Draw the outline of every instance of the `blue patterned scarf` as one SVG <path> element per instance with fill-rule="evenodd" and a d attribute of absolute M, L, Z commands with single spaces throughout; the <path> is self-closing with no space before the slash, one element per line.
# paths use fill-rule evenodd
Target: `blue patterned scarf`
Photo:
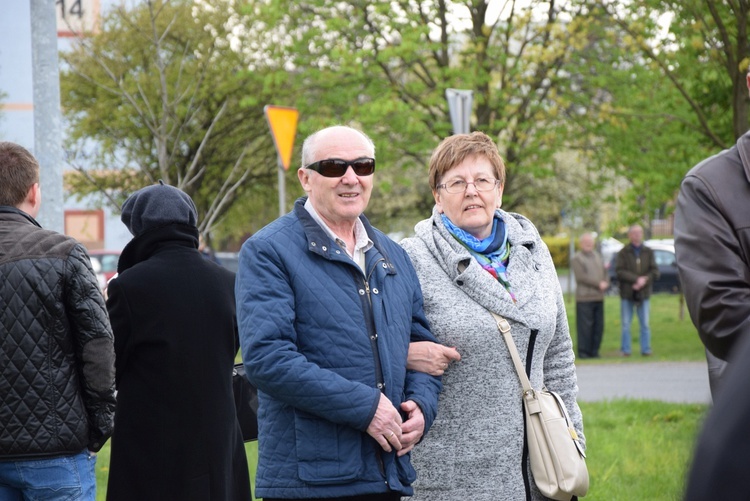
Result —
<path fill-rule="evenodd" d="M 464 230 L 454 225 L 445 214 L 441 214 L 443 223 L 455 239 L 465 247 L 484 269 L 488 272 L 504 286 L 511 296 L 515 303 L 516 299 L 511 287 L 507 274 L 507 268 L 510 252 L 510 244 L 507 238 L 507 230 L 500 213 L 496 211 L 494 217 L 492 231 L 490 235 L 484 239 L 480 240 Z"/>

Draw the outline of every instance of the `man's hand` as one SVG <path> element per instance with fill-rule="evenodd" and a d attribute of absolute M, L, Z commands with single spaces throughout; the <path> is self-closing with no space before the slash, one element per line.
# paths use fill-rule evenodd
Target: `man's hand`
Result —
<path fill-rule="evenodd" d="M 376 412 L 371 422 L 366 431 L 371 436 L 377 441 L 386 452 L 391 452 L 392 449 L 401 450 L 403 446 L 401 442 L 402 436 L 402 420 L 400 414 L 387 397 L 381 393 L 380 398 Z"/>
<path fill-rule="evenodd" d="M 608 282 L 604 280 L 600 282 L 599 287 L 600 291 L 605 292 L 609 287 L 609 282 Z"/>
<path fill-rule="evenodd" d="M 641 290 L 646 284 L 648 280 L 648 276 L 639 276 L 636 281 L 632 286 L 633 290 Z"/>
<path fill-rule="evenodd" d="M 425 423 L 424 416 L 420 407 L 414 401 L 411 400 L 401 403 L 401 409 L 407 413 L 407 419 L 402 425 L 401 429 L 402 433 L 401 440 L 402 449 L 398 451 L 398 456 L 402 456 L 412 450 L 424 434 Z"/>
<path fill-rule="evenodd" d="M 444 346 L 440 344 L 428 341 L 410 342 L 407 360 L 407 369 L 425 373 L 435 376 L 442 376 L 452 361 L 459 361 L 461 357 L 456 348 Z"/>

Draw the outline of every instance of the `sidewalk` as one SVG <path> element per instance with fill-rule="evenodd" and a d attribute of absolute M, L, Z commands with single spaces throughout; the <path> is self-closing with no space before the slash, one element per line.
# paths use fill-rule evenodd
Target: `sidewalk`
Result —
<path fill-rule="evenodd" d="M 606 364 L 577 364 L 577 370 L 579 390 L 578 401 L 588 402 L 622 398 L 654 400 L 677 403 L 693 403 L 710 404 L 711 401 L 706 362 L 645 362 Z"/>

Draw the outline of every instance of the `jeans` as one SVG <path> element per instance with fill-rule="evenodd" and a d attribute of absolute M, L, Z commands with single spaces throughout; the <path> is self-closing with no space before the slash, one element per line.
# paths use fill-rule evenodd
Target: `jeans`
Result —
<path fill-rule="evenodd" d="M 634 307 L 637 313 L 640 330 L 640 350 L 641 354 L 651 354 L 649 320 L 649 300 L 645 299 L 638 303 L 625 299 L 621 299 L 621 351 L 625 354 L 631 354 L 631 325 Z"/>
<path fill-rule="evenodd" d="M 95 472 L 96 456 L 84 450 L 80 453 L 72 455 L 41 459 L 10 461 L 0 461 L 0 500 L 5 501 L 69 501 L 94 501 L 96 496 L 96 483 Z"/>

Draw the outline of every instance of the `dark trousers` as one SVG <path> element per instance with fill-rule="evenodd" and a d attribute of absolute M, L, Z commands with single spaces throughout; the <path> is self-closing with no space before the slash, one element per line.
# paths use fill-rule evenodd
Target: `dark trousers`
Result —
<path fill-rule="evenodd" d="M 604 305 L 603 301 L 593 301 L 589 302 L 576 302 L 577 345 L 579 358 L 598 357 L 603 334 L 604 324 Z"/>

